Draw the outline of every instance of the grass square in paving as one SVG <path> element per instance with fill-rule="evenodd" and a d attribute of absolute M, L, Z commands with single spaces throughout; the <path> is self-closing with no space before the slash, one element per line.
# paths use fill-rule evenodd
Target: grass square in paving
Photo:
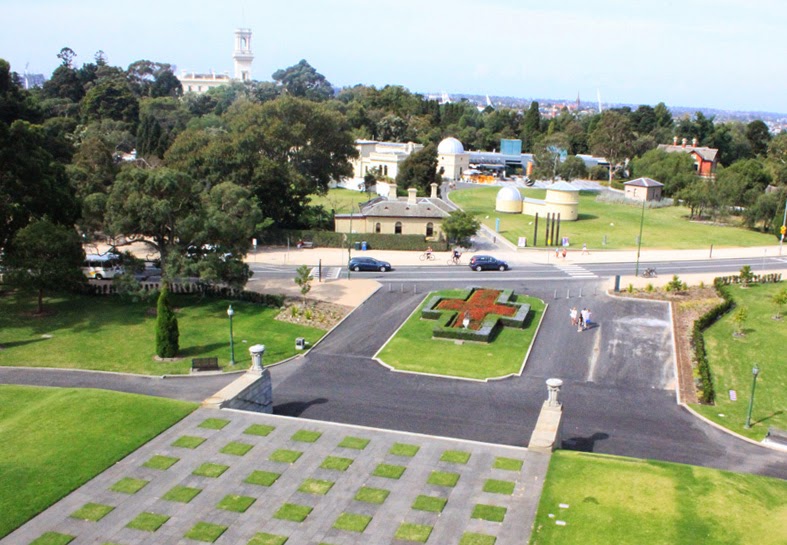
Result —
<path fill-rule="evenodd" d="M 247 496 L 235 495 L 230 494 L 225 496 L 218 504 L 217 508 L 229 511 L 244 513 L 256 500 L 256 498 Z"/>
<path fill-rule="evenodd" d="M 417 542 L 426 542 L 430 535 L 433 528 L 432 526 L 410 523 L 402 523 L 397 530 L 395 534 L 395 539 Z"/>
<path fill-rule="evenodd" d="M 448 450 L 443 452 L 442 456 L 440 457 L 440 461 L 445 462 L 457 464 L 467 464 L 470 458 L 470 453 L 462 451 Z"/>
<path fill-rule="evenodd" d="M 246 443 L 238 442 L 230 442 L 221 449 L 220 452 L 227 454 L 238 456 L 242 456 L 246 454 L 254 446 Z"/>
<path fill-rule="evenodd" d="M 53 532 L 46 532 L 30 543 L 30 545 L 66 545 L 75 539 L 75 536 Z"/>
<path fill-rule="evenodd" d="M 476 504 L 472 513 L 471 518 L 485 520 L 493 522 L 503 522 L 508 508 L 484 504 Z"/>
<path fill-rule="evenodd" d="M 202 491 L 203 489 L 177 485 L 162 496 L 162 499 L 168 501 L 184 503 L 188 503 Z"/>
<path fill-rule="evenodd" d="M 293 450 L 283 449 L 279 449 L 270 454 L 269 460 L 275 462 L 292 464 L 296 462 L 301 456 L 302 452 Z"/>
<path fill-rule="evenodd" d="M 430 484 L 443 487 L 454 487 L 457 483 L 460 477 L 461 476 L 457 473 L 438 471 L 432 471 L 427 482 Z"/>
<path fill-rule="evenodd" d="M 280 476 L 280 473 L 256 470 L 251 473 L 244 481 L 245 483 L 263 486 L 272 486 Z"/>
<path fill-rule="evenodd" d="M 320 466 L 321 468 L 325 469 L 342 471 L 346 471 L 354 461 L 353 459 L 341 457 L 331 456 L 327 456 L 323 461 Z"/>
<path fill-rule="evenodd" d="M 189 530 L 184 536 L 188 539 L 211 543 L 215 542 L 227 529 L 227 526 L 204 522 L 199 522 Z"/>
<path fill-rule="evenodd" d="M 420 446 L 411 444 L 401 443 L 394 443 L 390 449 L 388 454 L 399 456 L 412 457 L 416 455 L 420 449 Z"/>
<path fill-rule="evenodd" d="M 290 437 L 294 441 L 311 443 L 315 442 L 321 437 L 322 433 L 317 431 L 304 430 L 300 430 Z"/>
<path fill-rule="evenodd" d="M 149 483 L 147 480 L 131 478 L 123 478 L 110 487 L 110 490 L 117 492 L 128 494 L 135 494 Z"/>
<path fill-rule="evenodd" d="M 142 466 L 152 469 L 162 470 L 166 470 L 179 461 L 179 458 L 159 455 L 155 455 L 145 462 Z"/>
<path fill-rule="evenodd" d="M 85 505 L 70 515 L 71 518 L 82 520 L 95 522 L 100 520 L 112 511 L 115 507 L 107 505 L 94 503 L 86 503 Z"/>
<path fill-rule="evenodd" d="M 259 424 L 252 424 L 244 430 L 244 434 L 259 436 L 268 436 L 271 432 L 275 430 L 274 426 Z"/>
<path fill-rule="evenodd" d="M 229 467 L 229 466 L 221 464 L 209 463 L 204 463 L 192 472 L 195 475 L 202 476 L 212 478 L 217 478 L 221 476 Z"/>
<path fill-rule="evenodd" d="M 316 495 L 326 495 L 328 492 L 335 483 L 332 481 L 309 478 L 303 481 L 303 482 L 297 490 L 301 492 Z"/>
<path fill-rule="evenodd" d="M 468 532 L 465 532 L 460 540 L 459 545 L 494 545 L 496 541 L 496 537 L 492 535 Z"/>
<path fill-rule="evenodd" d="M 333 527 L 337 529 L 342 530 L 361 533 L 364 532 L 369 523 L 372 521 L 372 516 L 350 513 L 342 513 L 337 519 L 334 524 Z"/>
<path fill-rule="evenodd" d="M 312 507 L 298 504 L 284 503 L 274 515 L 274 518 L 298 522 L 304 521 L 313 509 Z"/>
<path fill-rule="evenodd" d="M 155 532 L 165 523 L 171 518 L 169 516 L 161 514 L 147 512 L 143 512 L 125 526 L 132 529 L 150 532 Z"/>
<path fill-rule="evenodd" d="M 494 493 L 499 494 L 512 495 L 514 491 L 516 482 L 511 481 L 497 480 L 493 479 L 489 479 L 485 481 L 483 488 L 484 492 Z"/>
<path fill-rule="evenodd" d="M 512 471 L 521 471 L 523 464 L 523 460 L 503 457 L 496 457 L 493 467 L 497 469 Z"/>
<path fill-rule="evenodd" d="M 390 493 L 390 491 L 384 489 L 369 487 L 361 487 L 356 494 L 354 498 L 357 501 L 375 504 L 381 504 L 386 500 Z"/>
<path fill-rule="evenodd" d="M 405 471 L 407 467 L 398 465 L 386 464 L 383 463 L 378 465 L 373 472 L 373 475 L 386 478 L 393 479 L 399 479 Z"/>
<path fill-rule="evenodd" d="M 216 430 L 220 430 L 227 426 L 230 422 L 229 420 L 216 418 L 209 418 L 200 423 L 198 427 L 208 429 Z"/>
<path fill-rule="evenodd" d="M 337 445 L 340 447 L 361 450 L 365 449 L 368 444 L 370 440 L 362 438 L 351 436 L 347 436 Z"/>
<path fill-rule="evenodd" d="M 287 542 L 288 538 L 287 536 L 284 536 L 266 533 L 256 533 L 253 537 L 248 543 L 247 545 L 283 545 Z"/>
<path fill-rule="evenodd" d="M 201 437 L 184 435 L 180 437 L 172 443 L 172 446 L 183 448 L 195 449 L 196 448 L 206 441 L 206 439 Z"/>
<path fill-rule="evenodd" d="M 442 512 L 447 502 L 446 499 L 439 497 L 423 495 L 419 495 L 412 505 L 412 509 L 431 512 L 440 513 Z"/>

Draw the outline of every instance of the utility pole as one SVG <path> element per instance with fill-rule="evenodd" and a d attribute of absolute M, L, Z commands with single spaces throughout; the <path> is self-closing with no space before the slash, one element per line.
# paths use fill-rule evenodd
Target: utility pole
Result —
<path fill-rule="evenodd" d="M 638 240 L 637 254 L 635 270 L 635 277 L 638 276 L 640 255 L 642 238 L 644 219 L 645 206 L 647 198 L 643 202 L 641 216 L 640 228 Z"/>

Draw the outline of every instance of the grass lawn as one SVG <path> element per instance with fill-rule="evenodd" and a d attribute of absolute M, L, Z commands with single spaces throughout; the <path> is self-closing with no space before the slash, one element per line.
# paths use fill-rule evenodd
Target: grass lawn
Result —
<path fill-rule="evenodd" d="M 670 248 L 674 249 L 707 248 L 712 244 L 716 246 L 745 246 L 772 245 L 777 242 L 773 235 L 760 233 L 742 228 L 711 225 L 687 221 L 688 208 L 676 206 L 645 210 L 642 248 Z M 579 220 L 574 222 L 561 222 L 560 237 L 569 237 L 573 247 L 580 248 L 583 243 L 587 243 L 589 250 L 636 248 L 642 210 L 640 206 L 617 204 L 596 201 L 596 192 L 580 192 Z M 495 200 L 500 187 L 482 187 L 451 192 L 452 201 L 494 230 L 496 217 L 501 220 L 500 233 L 516 245 L 519 236 L 526 236 L 531 247 L 534 228 L 534 217 L 522 214 L 508 214 L 495 211 Z M 519 189 L 523 197 L 543 199 L 546 192 L 542 189 Z M 546 227 L 545 218 L 539 216 L 538 246 L 543 248 Z M 606 235 L 606 246 L 601 245 Z"/>
<path fill-rule="evenodd" d="M 531 310 L 526 322 L 528 326 L 524 329 L 503 327 L 493 342 L 489 343 L 466 342 L 459 344 L 447 339 L 432 339 L 432 333 L 436 320 L 421 320 L 421 308 L 434 294 L 455 295 L 462 290 L 445 290 L 428 294 L 422 303 L 393 337 L 375 356 L 388 365 L 398 370 L 477 379 L 493 378 L 518 373 L 529 348 L 534 339 L 535 331 L 543 316 L 545 305 L 540 299 L 516 294 L 513 300 L 530 304 Z"/>
<path fill-rule="evenodd" d="M 716 402 L 715 406 L 693 405 L 694 409 L 708 418 L 740 434 L 759 440 L 766 435 L 769 426 L 787 430 L 787 367 L 784 362 L 784 340 L 787 333 L 787 315 L 780 321 L 771 319 L 776 310 L 771 301 L 773 294 L 787 288 L 787 282 L 774 284 L 752 284 L 747 290 L 734 285 L 726 288 L 740 308 L 747 308 L 748 317 L 744 324 L 745 336 L 737 339 L 732 335 L 734 328 L 732 318 L 735 308 L 704 332 L 707 352 L 716 392 Z M 744 428 L 752 387 L 752 368 L 756 363 L 760 370 L 757 380 L 750 430 Z M 736 390 L 737 401 L 730 401 L 729 390 Z"/>
<path fill-rule="evenodd" d="M 631 544 L 666 545 L 700 543 L 704 545 L 754 543 L 761 545 L 783 544 L 787 531 L 787 481 L 746 474 L 739 474 L 691 466 L 558 450 L 552 457 L 531 538 L 530 545 L 558 545 Z M 555 524 L 558 520 L 566 522 L 565 526 Z"/>
<path fill-rule="evenodd" d="M 310 195 L 311 205 L 321 205 L 329 212 L 333 209 L 337 213 L 348 213 L 352 211 L 359 212 L 358 204 L 369 200 L 376 197 L 376 193 L 367 194 L 366 192 L 355 191 L 342 188 L 334 188 L 329 190 L 327 194 L 323 196 L 317 195 Z"/>
<path fill-rule="evenodd" d="M 48 296 L 45 301 L 46 316 L 38 317 L 32 314 L 35 309 L 35 299 L 32 295 L 15 293 L 0 296 L 0 365 L 12 366 L 72 368 L 159 375 L 188 373 L 192 357 L 217 357 L 222 368 L 229 370 L 229 326 L 226 310 L 230 304 L 229 300 L 176 295 L 171 297 L 179 323 L 181 360 L 173 362 L 155 362 L 155 301 L 144 303 L 125 302 L 116 297 L 88 297 L 65 294 Z M 236 369 L 246 369 L 251 363 L 248 347 L 260 343 L 266 346 L 264 364 L 271 364 L 295 355 L 294 338 L 303 337 L 313 345 L 325 332 L 321 330 L 274 320 L 279 310 L 249 303 L 231 301 L 234 310 L 233 327 L 235 346 Z"/>
<path fill-rule="evenodd" d="M 220 525 L 204 522 L 199 522 L 187 532 L 184 537 L 193 540 L 214 543 L 229 527 Z"/>
<path fill-rule="evenodd" d="M 69 389 L 0 385 L 0 476 L 0 537 L 5 535 L 172 425 L 197 408 L 196 404 L 144 396 L 86 389 Z"/>

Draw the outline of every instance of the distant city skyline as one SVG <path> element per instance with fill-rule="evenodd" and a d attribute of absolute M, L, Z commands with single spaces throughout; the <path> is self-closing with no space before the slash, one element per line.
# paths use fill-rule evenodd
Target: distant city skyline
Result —
<path fill-rule="evenodd" d="M 97 50 L 104 51 L 110 64 L 124 67 L 140 59 L 171 63 L 180 71 L 232 73 L 233 30 L 240 27 L 253 30 L 253 79 L 270 82 L 272 72 L 305 59 L 336 86 L 399 84 L 413 91 L 574 100 L 578 92 L 584 101 L 595 101 L 599 91 L 603 103 L 652 104 L 663 102 L 668 106 L 787 113 L 787 43 L 781 36 L 787 16 L 787 4 L 774 0 L 759 0 L 753 5 L 740 0 L 693 0 L 638 3 L 622 0 L 595 1 L 563 0 L 558 7 L 524 0 L 455 1 L 436 3 L 401 0 L 394 4 L 349 0 L 308 0 L 285 2 L 229 0 L 220 4 L 203 0 L 183 2 L 141 0 L 121 7 L 96 0 L 30 0 L 26 2 L 0 0 L 4 21 L 0 41 L 0 57 L 9 61 L 16 72 L 42 73 L 48 78 L 59 63 L 56 54 L 66 45 L 77 53 L 76 65 L 92 61 Z"/>

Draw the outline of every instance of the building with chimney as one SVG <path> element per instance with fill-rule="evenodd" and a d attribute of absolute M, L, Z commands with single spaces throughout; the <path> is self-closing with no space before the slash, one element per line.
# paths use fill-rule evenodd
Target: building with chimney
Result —
<path fill-rule="evenodd" d="M 691 145 L 688 145 L 688 140 L 684 137 L 679 145 L 678 142 L 678 137 L 674 136 L 672 145 L 660 144 L 657 148 L 668 153 L 690 153 L 694 160 L 695 170 L 699 176 L 707 178 L 714 178 L 716 167 L 718 163 L 718 149 L 698 146 L 698 142 L 696 138 L 692 139 Z"/>

